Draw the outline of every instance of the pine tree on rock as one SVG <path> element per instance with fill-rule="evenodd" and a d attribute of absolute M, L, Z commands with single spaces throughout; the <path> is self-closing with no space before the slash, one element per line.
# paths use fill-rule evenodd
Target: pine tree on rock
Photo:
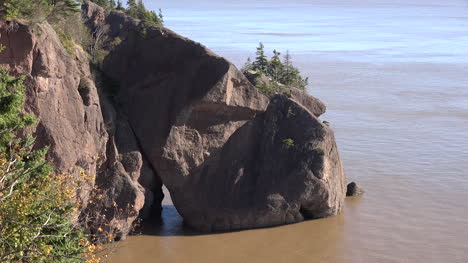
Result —
<path fill-rule="evenodd" d="M 249 57 L 241 70 L 247 75 L 251 76 L 253 73 L 257 76 L 263 74 L 270 79 L 270 83 L 262 83 L 258 88 L 267 95 L 284 92 L 291 88 L 295 88 L 303 90 L 308 86 L 308 78 L 303 78 L 298 68 L 294 67 L 292 61 L 289 51 L 288 50 L 281 61 L 281 53 L 274 49 L 272 59 L 268 60 L 264 51 L 264 46 L 262 42 L 260 42 L 257 48 L 255 61 L 252 63 Z M 257 82 L 254 79 L 253 82 Z"/>
<path fill-rule="evenodd" d="M 121 10 L 122 11 L 126 9 L 124 8 L 121 0 L 119 0 L 117 1 L 116 10 Z"/>
<path fill-rule="evenodd" d="M 267 72 L 268 64 L 268 60 L 265 54 L 264 50 L 264 46 L 262 42 L 260 42 L 256 52 L 256 59 L 254 63 L 253 62 L 254 69 L 262 73 L 266 73 Z"/>
<path fill-rule="evenodd" d="M 272 58 L 268 64 L 268 75 L 271 76 L 274 81 L 279 82 L 280 82 L 281 78 L 281 76 L 283 73 L 283 69 L 284 67 L 282 62 L 281 61 L 280 57 L 281 53 L 275 50 L 273 50 L 273 54 L 274 54 Z"/>

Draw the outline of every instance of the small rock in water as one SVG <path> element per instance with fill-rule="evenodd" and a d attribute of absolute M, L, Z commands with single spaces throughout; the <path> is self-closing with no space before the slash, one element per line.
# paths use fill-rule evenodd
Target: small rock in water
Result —
<path fill-rule="evenodd" d="M 356 182 L 352 182 L 347 185 L 347 189 L 346 196 L 356 196 L 360 195 L 364 193 L 364 191 L 361 186 L 355 183 Z"/>

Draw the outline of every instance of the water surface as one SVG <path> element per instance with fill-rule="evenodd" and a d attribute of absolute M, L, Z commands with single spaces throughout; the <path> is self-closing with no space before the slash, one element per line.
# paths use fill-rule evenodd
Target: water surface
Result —
<path fill-rule="evenodd" d="M 182 227 L 182 221 L 169 200 L 165 200 L 164 223 L 146 235 L 131 237 L 120 245 L 111 262 L 351 262 L 468 262 L 468 1 L 452 0 L 444 1 L 402 0 L 329 1 L 291 0 L 233 1 L 177 1 L 145 2 L 152 8 L 162 7 L 168 27 L 183 35 L 202 43 L 239 66 L 253 53 L 259 41 L 263 41 L 269 53 L 274 48 L 280 51 L 289 50 L 295 62 L 310 79 L 310 93 L 326 102 L 329 111 L 321 118 L 330 122 L 335 131 L 348 179 L 363 184 L 367 193 L 359 198 L 348 198 L 343 213 L 336 217 L 311 221 L 279 227 L 210 235 L 198 235 Z"/>

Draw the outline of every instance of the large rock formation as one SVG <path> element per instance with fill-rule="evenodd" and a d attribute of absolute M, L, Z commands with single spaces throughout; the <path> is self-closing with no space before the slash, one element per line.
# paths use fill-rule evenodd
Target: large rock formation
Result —
<path fill-rule="evenodd" d="M 15 74 L 27 76 L 25 82 L 27 98 L 25 111 L 34 113 L 40 120 L 32 132 L 36 137 L 36 147 L 49 146 L 48 158 L 53 162 L 57 172 L 74 175 L 78 184 L 77 195 L 81 208 L 79 216 L 83 224 L 92 232 L 101 226 L 117 238 L 124 238 L 143 205 L 145 192 L 138 182 L 140 172 L 144 167 L 136 142 L 124 120 L 115 121 L 112 106 L 100 97 L 91 75 L 87 55 L 78 46 L 74 51 L 74 56 L 68 54 L 62 46 L 54 30 L 47 23 L 31 27 L 15 23 L 1 22 L 0 27 L 0 44 L 7 48 L 0 54 L 0 65 L 7 68 Z M 124 137 L 120 153 L 116 146 L 115 126 L 119 127 L 119 134 L 130 133 Z M 103 119 L 103 111 L 107 112 L 107 118 Z M 80 176 L 81 171 L 85 172 L 86 176 Z"/>
<path fill-rule="evenodd" d="M 83 183 L 77 192 L 83 206 L 78 219 L 92 232 L 101 227 L 123 239 L 138 215 L 151 221 L 151 215 L 160 211 L 162 182 L 169 188 L 175 206 L 188 224 L 201 231 L 220 231 L 269 226 L 334 215 L 342 209 L 346 188 L 346 181 L 332 130 L 317 118 L 326 111 L 323 103 L 301 91 L 294 90 L 287 95 L 278 95 L 270 99 L 259 92 L 244 75 L 225 59 L 216 55 L 203 46 L 162 27 L 144 27 L 138 21 L 118 11 L 108 13 L 92 3 L 84 5 L 85 22 L 92 32 L 105 32 L 107 56 L 102 64 L 103 80 L 113 83 L 113 90 L 97 89 L 90 72 L 86 54 L 77 47 L 74 57 L 67 54 L 52 28 L 47 25 L 40 25 L 32 29 L 21 24 L 17 30 L 7 32 L 6 26 L 1 27 L 1 42 L 8 49 L 0 55 L 0 65 L 8 66 L 14 73 L 27 75 L 27 110 L 35 113 L 41 119 L 35 130 L 39 146 L 50 145 L 49 157 L 60 172 L 76 174 L 81 170 L 96 176 Z"/>
<path fill-rule="evenodd" d="M 293 90 L 288 96 L 279 95 L 271 101 L 263 95 L 229 62 L 213 53 L 201 45 L 162 27 L 145 29 L 143 34 L 139 22 L 127 17 L 121 12 L 111 12 L 102 22 L 92 19 L 89 25 L 107 28 L 110 39 L 119 38 L 122 43 L 109 49 L 110 53 L 104 61 L 103 70 L 108 77 L 120 84 L 117 100 L 120 107 L 127 117 L 145 155 L 171 193 L 174 204 L 188 225 L 203 231 L 219 231 L 275 225 L 334 215 L 341 210 L 346 190 L 346 181 L 332 131 L 317 118 L 325 112 L 325 104 L 299 90 Z M 88 12 L 93 8 L 87 8 L 89 17 L 102 17 Z"/>

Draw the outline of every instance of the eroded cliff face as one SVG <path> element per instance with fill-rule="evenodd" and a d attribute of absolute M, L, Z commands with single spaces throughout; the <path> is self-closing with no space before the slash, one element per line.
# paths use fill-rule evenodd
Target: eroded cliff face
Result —
<path fill-rule="evenodd" d="M 117 85 L 111 98 L 96 86 L 91 75 L 86 54 L 77 47 L 75 58 L 67 54 L 49 25 L 41 25 L 32 29 L 24 25 L 11 32 L 1 31 L 1 43 L 8 47 L 6 52 L 0 53 L 0 64 L 27 76 L 28 95 L 27 110 L 35 113 L 41 119 L 35 131 L 39 145 L 51 145 L 49 156 L 60 172 L 77 173 L 81 170 L 96 176 L 82 185 L 78 193 L 83 206 L 78 218 L 93 233 L 99 227 L 105 226 L 119 238 L 124 238 L 137 216 L 150 220 L 160 211 L 163 196 L 161 189 L 163 182 L 171 193 L 174 204 L 188 225 L 202 231 L 225 231 L 297 222 L 305 219 L 336 215 L 342 208 L 346 190 L 346 181 L 332 129 L 317 118 L 326 111 L 323 103 L 301 91 L 295 90 L 289 95 L 278 95 L 270 99 L 260 93 L 243 74 L 224 58 L 218 56 L 203 46 L 162 27 L 142 29 L 139 22 L 118 11 L 108 13 L 90 2 L 83 10 L 91 31 L 104 30 L 108 39 L 107 54 L 101 69 L 104 75 Z"/>
<path fill-rule="evenodd" d="M 40 122 L 31 131 L 36 138 L 36 147 L 49 146 L 48 158 L 53 162 L 57 172 L 74 175 L 77 185 L 76 193 L 80 204 L 80 211 L 76 216 L 76 220 L 85 225 L 90 232 L 98 233 L 97 228 L 101 227 L 117 239 L 125 237 L 144 204 L 144 189 L 138 182 L 141 173 L 144 169 L 141 153 L 137 149 L 136 142 L 124 120 L 117 120 L 112 105 L 104 98 L 99 95 L 89 68 L 88 55 L 77 46 L 73 55 L 68 54 L 62 46 L 54 30 L 47 24 L 42 24 L 31 27 L 19 24 L 13 25 L 3 21 L 0 25 L 0 43 L 7 48 L 0 54 L 0 64 L 16 74 L 25 76 L 26 96 L 25 110 L 35 114 Z M 117 137 L 122 141 L 118 150 L 115 142 Z M 119 135 L 114 131 L 119 127 Z M 105 119 L 102 112 L 107 114 Z"/>

